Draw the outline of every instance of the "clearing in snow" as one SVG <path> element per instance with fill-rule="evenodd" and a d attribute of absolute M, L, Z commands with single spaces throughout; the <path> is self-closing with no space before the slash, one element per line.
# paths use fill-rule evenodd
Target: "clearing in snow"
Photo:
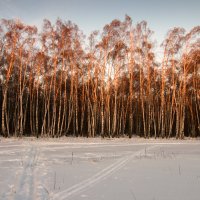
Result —
<path fill-rule="evenodd" d="M 147 140 L 135 138 L 131 139 L 102 139 L 98 138 L 94 139 L 74 138 L 48 139 L 41 139 L 26 138 L 22 139 L 1 139 L 0 144 L 0 200 L 63 200 L 67 199 L 76 200 L 123 200 L 175 200 L 179 199 L 184 200 L 199 200 L 200 194 L 200 140 L 184 140 L 180 141 L 171 139 L 169 140 Z"/>

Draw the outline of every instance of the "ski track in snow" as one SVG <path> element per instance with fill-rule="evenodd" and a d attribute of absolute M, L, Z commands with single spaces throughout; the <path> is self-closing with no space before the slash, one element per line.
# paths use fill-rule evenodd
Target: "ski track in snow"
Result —
<path fill-rule="evenodd" d="M 35 181 L 35 173 L 36 165 L 38 157 L 38 150 L 36 146 L 32 145 L 27 150 L 27 156 L 26 154 L 25 159 L 23 162 L 23 168 L 19 176 L 17 185 L 16 186 L 16 193 L 13 199 L 14 200 L 33 200 L 37 199 L 34 197 L 36 196 L 35 192 L 36 186 Z"/>
<path fill-rule="evenodd" d="M 157 147 L 157 145 L 153 145 L 153 146 L 148 147 L 138 151 L 130 155 L 124 157 L 113 163 L 107 167 L 102 170 L 91 177 L 85 180 L 84 180 L 77 184 L 73 185 L 73 186 L 66 189 L 53 195 L 54 196 L 49 199 L 53 200 L 64 200 L 83 191 L 84 191 L 98 183 L 103 180 L 107 178 L 117 171 L 124 167 L 130 160 L 139 155 L 144 154 L 145 151 Z"/>

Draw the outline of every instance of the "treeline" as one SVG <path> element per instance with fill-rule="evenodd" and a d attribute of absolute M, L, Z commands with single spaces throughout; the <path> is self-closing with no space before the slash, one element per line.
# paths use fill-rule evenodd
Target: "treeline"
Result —
<path fill-rule="evenodd" d="M 114 20 L 105 26 L 101 32 L 94 31 L 87 39 L 75 23 L 58 19 L 54 25 L 49 20 L 44 20 L 42 29 L 39 33 L 36 27 L 27 25 L 18 20 L 10 20 L 2 19 L 0 23 L 0 134 L 6 137 L 16 136 L 58 137 L 66 135 L 93 137 L 97 136 L 106 137 L 118 137 L 126 135 L 130 137 L 136 135 L 143 137 L 170 137 L 183 138 L 187 136 L 196 137 L 200 135 L 200 27 L 195 27 L 187 33 L 183 28 L 173 28 L 167 33 L 166 38 L 162 44 L 162 58 L 158 59 L 152 38 L 152 32 L 145 21 L 133 25 L 130 17 L 126 16 L 124 21 Z"/>

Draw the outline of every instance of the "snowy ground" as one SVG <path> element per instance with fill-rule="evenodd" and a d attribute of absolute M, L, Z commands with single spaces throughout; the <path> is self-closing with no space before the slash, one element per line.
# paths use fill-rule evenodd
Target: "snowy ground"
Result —
<path fill-rule="evenodd" d="M 82 138 L 42 139 L 0 139 L 0 200 L 7 200 L 63 200 L 67 199 L 76 200 L 174 200 L 200 200 L 200 140 L 185 140 L 181 141 L 175 140 L 146 140 L 134 138 L 132 139 L 86 139 Z"/>

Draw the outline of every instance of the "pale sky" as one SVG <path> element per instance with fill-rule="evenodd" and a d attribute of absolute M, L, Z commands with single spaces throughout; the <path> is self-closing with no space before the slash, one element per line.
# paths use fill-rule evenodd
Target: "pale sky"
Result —
<path fill-rule="evenodd" d="M 188 30 L 195 26 L 200 25 L 200 0 L 0 0 L 0 18 L 18 18 L 27 24 L 36 25 L 40 27 L 44 18 L 46 18 L 53 22 L 55 22 L 58 17 L 64 20 L 70 20 L 78 25 L 81 30 L 87 35 L 94 30 L 102 30 L 105 24 L 109 23 L 115 18 L 123 20 L 126 13 L 132 18 L 134 24 L 143 20 L 146 20 L 151 30 L 155 32 L 154 36 L 160 44 L 169 29 L 175 26 L 183 27 Z"/>

